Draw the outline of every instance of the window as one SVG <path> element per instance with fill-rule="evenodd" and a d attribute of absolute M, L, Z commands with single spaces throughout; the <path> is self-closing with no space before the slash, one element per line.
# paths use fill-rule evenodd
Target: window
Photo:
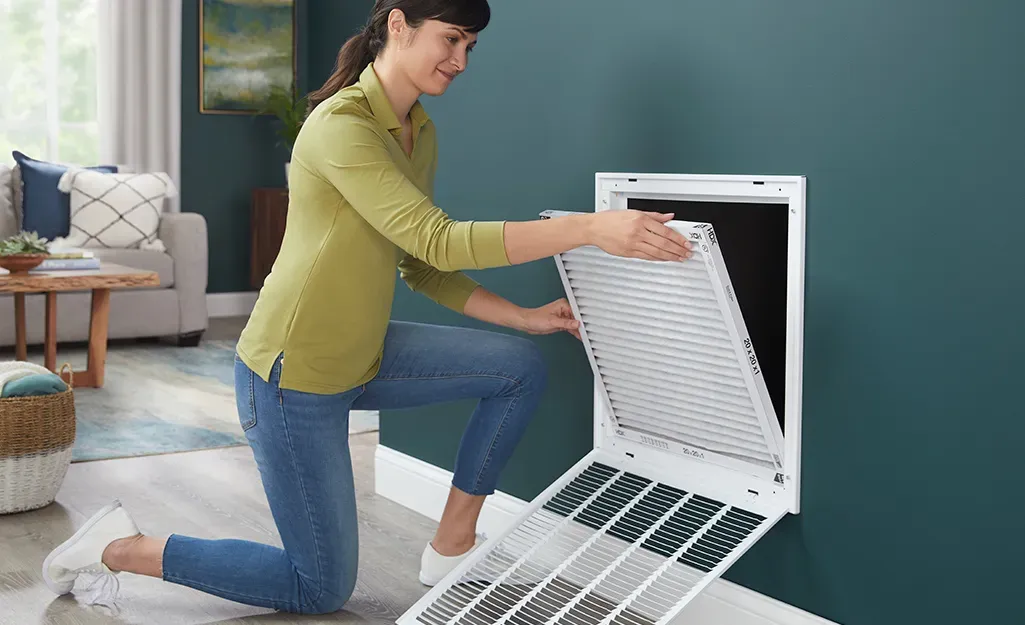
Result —
<path fill-rule="evenodd" d="M 36 159 L 88 165 L 98 162 L 99 146 L 96 67 L 97 49 L 97 0 L 0 0 L 0 138 L 0 160 L 7 161 L 12 150 L 19 150 Z"/>

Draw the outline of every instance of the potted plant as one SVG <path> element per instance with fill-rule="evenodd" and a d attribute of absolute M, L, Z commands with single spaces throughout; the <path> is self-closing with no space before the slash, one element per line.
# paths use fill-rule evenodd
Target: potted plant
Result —
<path fill-rule="evenodd" d="M 6 269 L 12 273 L 25 273 L 42 263 L 49 255 L 49 251 L 46 238 L 40 238 L 36 232 L 22 231 L 0 242 L 0 267 Z"/>
<path fill-rule="evenodd" d="M 276 85 L 272 88 L 264 107 L 257 112 L 261 115 L 272 115 L 277 118 L 278 125 L 277 134 L 279 138 L 278 145 L 285 144 L 290 154 L 305 118 L 307 105 L 307 96 L 298 97 L 294 84 L 290 90 Z M 290 160 L 285 162 L 286 184 L 288 179 Z"/>

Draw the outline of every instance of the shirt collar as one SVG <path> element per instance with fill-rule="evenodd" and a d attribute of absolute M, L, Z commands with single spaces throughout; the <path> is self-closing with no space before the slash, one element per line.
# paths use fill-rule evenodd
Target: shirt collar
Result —
<path fill-rule="evenodd" d="M 401 125 L 389 101 L 371 62 L 363 71 L 360 76 L 359 81 L 370 105 L 373 114 L 388 131 L 401 130 Z M 428 121 L 428 116 L 418 99 L 413 105 L 410 111 L 410 118 L 414 132 L 418 132 Z"/>

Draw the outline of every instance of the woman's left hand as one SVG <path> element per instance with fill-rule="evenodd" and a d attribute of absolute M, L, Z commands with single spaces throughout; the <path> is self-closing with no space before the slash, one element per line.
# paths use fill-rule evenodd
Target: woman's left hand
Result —
<path fill-rule="evenodd" d="M 538 308 L 524 309 L 523 314 L 523 330 L 531 334 L 549 334 L 561 331 L 567 331 L 580 340 L 579 323 L 574 317 L 572 309 L 567 299 L 563 298 Z"/>

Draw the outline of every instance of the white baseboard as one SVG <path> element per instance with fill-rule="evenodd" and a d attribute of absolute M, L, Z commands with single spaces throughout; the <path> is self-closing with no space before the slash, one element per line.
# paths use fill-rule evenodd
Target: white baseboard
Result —
<path fill-rule="evenodd" d="M 208 317 L 219 317 L 246 316 L 251 314 L 259 293 L 255 292 L 239 292 L 211 293 L 207 294 L 207 301 Z"/>
<path fill-rule="evenodd" d="M 694 599 L 674 622 L 675 625 L 837 625 L 832 622 L 720 578 Z M 377 494 L 400 504 L 436 521 L 440 519 L 451 483 L 452 473 L 387 447 L 378 445 L 375 456 L 375 488 Z M 491 535 L 500 534 L 528 502 L 504 493 L 499 492 L 487 499 L 479 519 L 478 530 Z"/>

